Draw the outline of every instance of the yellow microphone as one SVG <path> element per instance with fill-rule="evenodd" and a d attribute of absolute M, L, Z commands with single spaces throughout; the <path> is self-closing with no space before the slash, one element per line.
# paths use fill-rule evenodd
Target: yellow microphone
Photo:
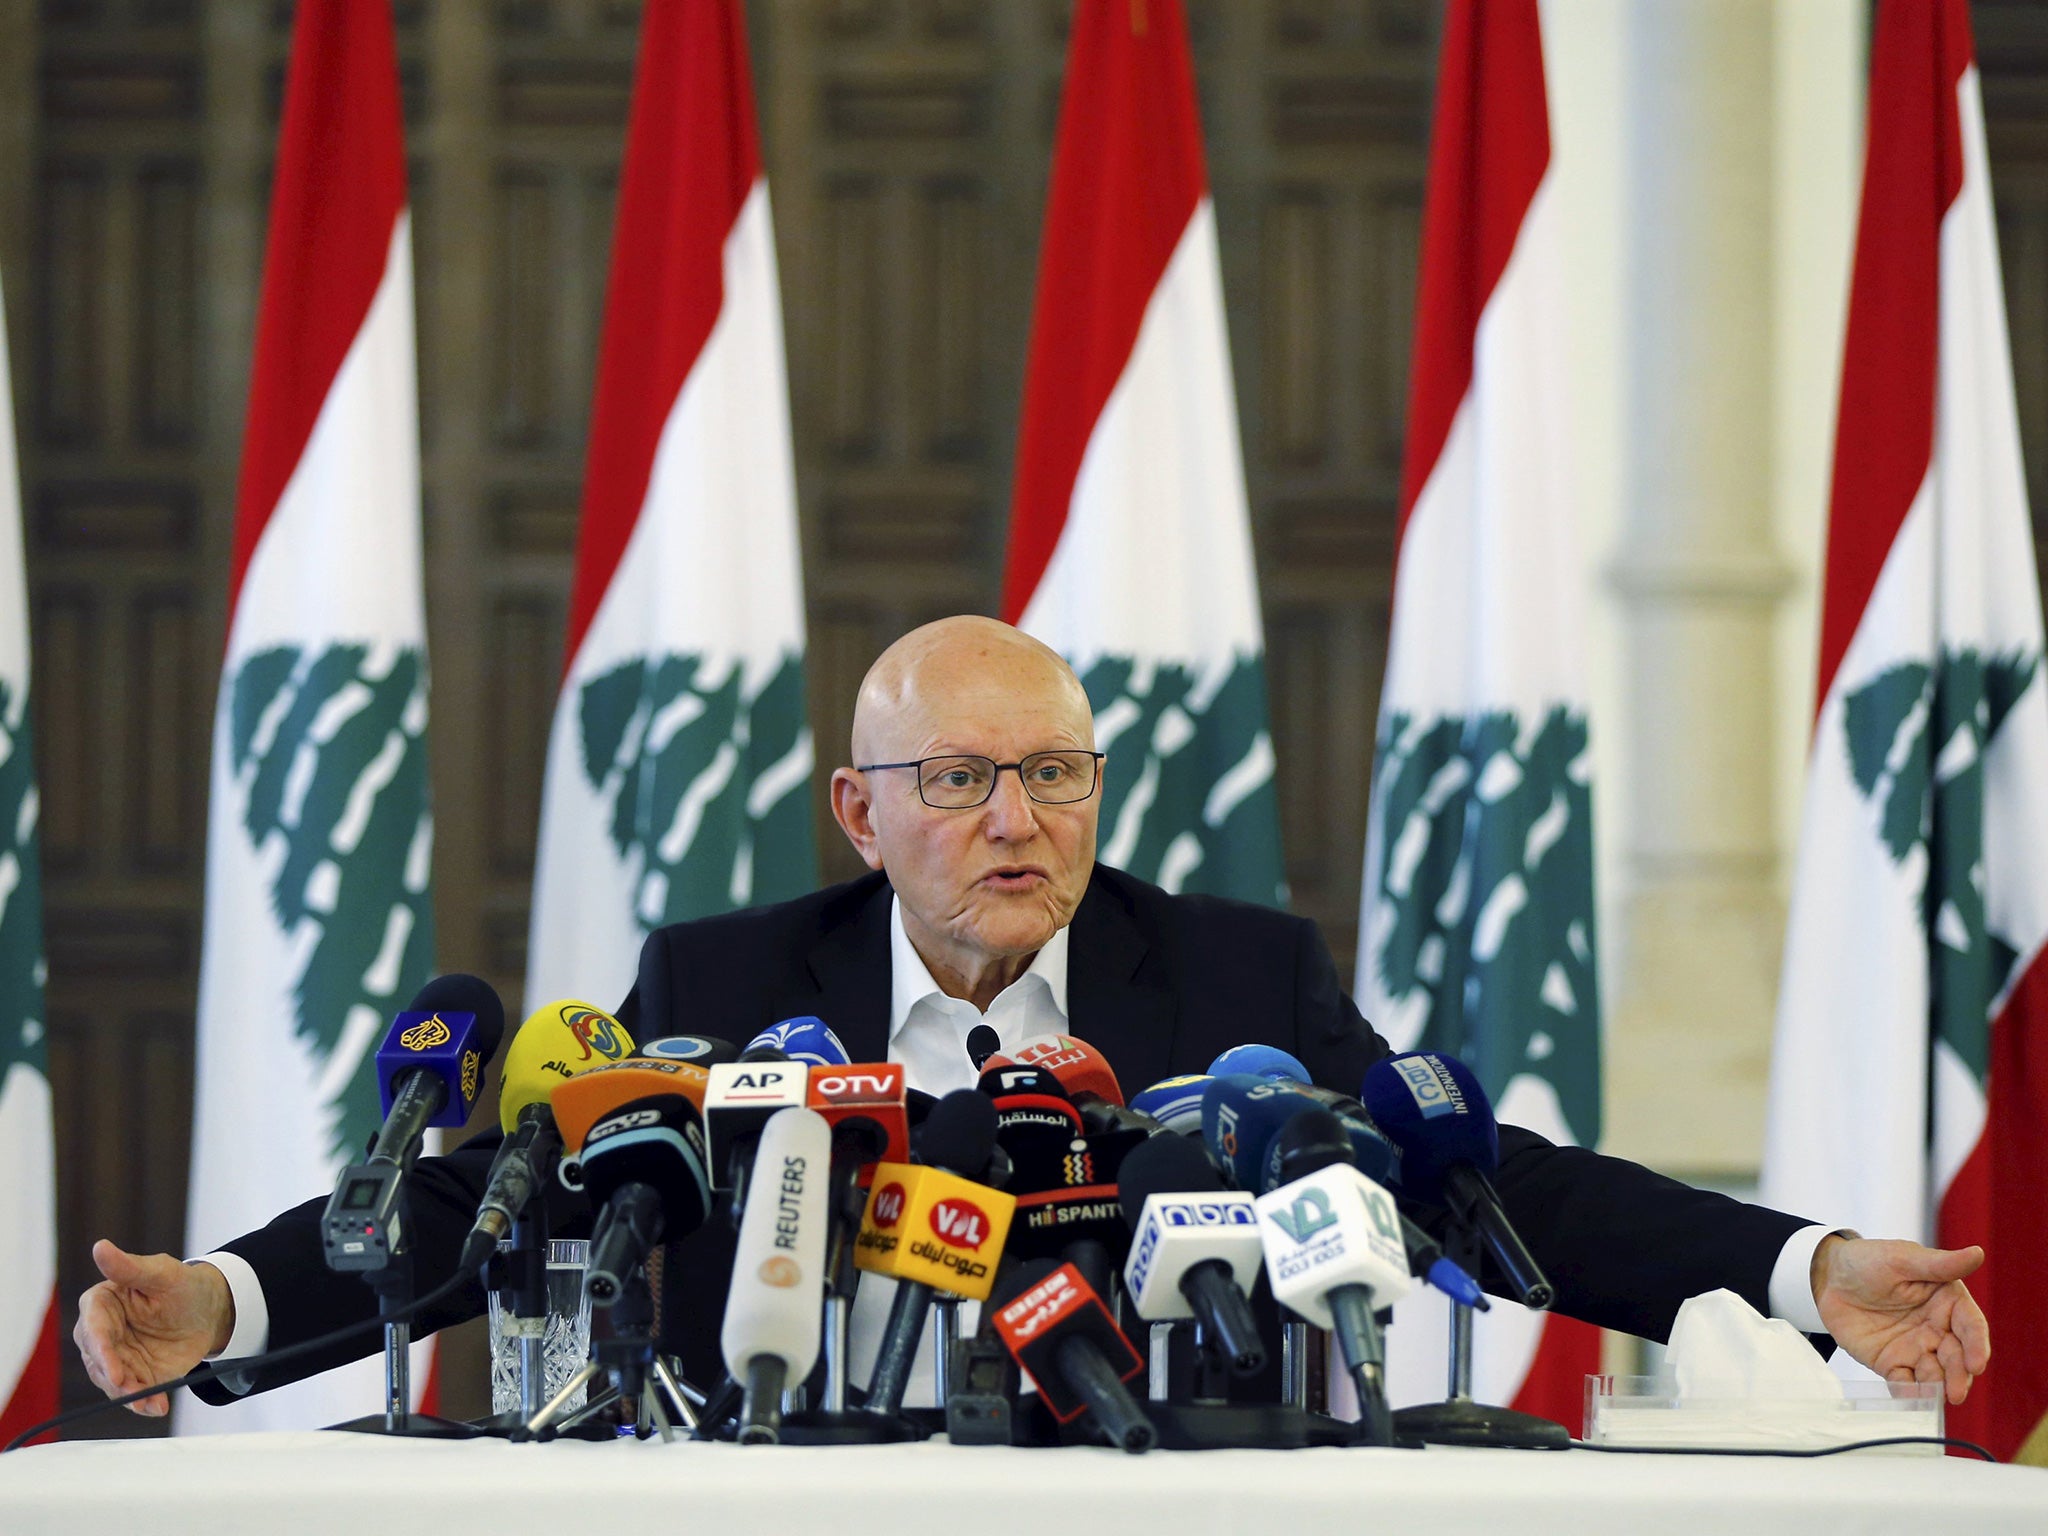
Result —
<path fill-rule="evenodd" d="M 615 1018 L 579 1000 L 559 1000 L 535 1010 L 520 1027 L 506 1054 L 499 1117 L 506 1137 L 493 1162 L 474 1224 L 464 1247 L 461 1268 L 473 1268 L 487 1259 L 532 1197 L 562 1145 L 550 1100 L 555 1086 L 623 1058 L 634 1048 L 630 1036 Z"/>

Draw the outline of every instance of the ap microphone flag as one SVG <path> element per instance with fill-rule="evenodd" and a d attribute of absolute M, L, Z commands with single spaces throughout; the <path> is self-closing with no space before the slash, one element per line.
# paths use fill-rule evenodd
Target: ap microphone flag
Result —
<path fill-rule="evenodd" d="M 1062 653 L 1082 678 L 1111 767 L 1101 786 L 1101 860 L 1169 888 L 1280 904 L 1283 880 L 1260 618 L 1214 217 L 1206 180 L 1186 26 L 1180 0 L 1080 0 L 1074 10 L 1029 347 L 1002 615 Z"/>
<path fill-rule="evenodd" d="M 1572 482 L 1562 448 L 1571 436 L 1566 234 L 1553 155 L 1537 0 L 1451 0 L 1445 15 L 1426 194 L 1388 661 L 1381 691 L 1362 896 L 1356 999 L 1397 1050 L 1445 1051 L 1471 1064 L 1502 1117 L 1563 1143 L 1596 1144 L 1601 1115 L 1588 686 L 1578 625 L 1583 600 Z M 1583 1376 L 1598 1369 L 1598 1332 L 1574 1321 L 1502 1305 L 1476 1320 L 1474 1395 L 1575 1426 L 1583 1415 Z M 1403 1304 L 1388 1340 L 1389 1389 L 1395 1404 L 1441 1399 L 1445 1382 L 1445 1307 L 1431 1292 Z"/>
<path fill-rule="evenodd" d="M 7 1244 L 7 1262 L 0 1274 L 0 1443 L 58 1411 L 60 1394 L 55 1232 L 55 1182 L 52 1105 L 44 1024 L 42 910 L 36 788 L 31 740 L 29 627 L 4 307 L 0 302 L 0 1159 L 9 1172 L 0 1185 L 0 1240 Z"/>
<path fill-rule="evenodd" d="M 562 682 L 548 748 L 531 923 L 527 996 L 623 996 L 633 982 L 642 939 L 658 925 L 803 895 L 816 887 L 810 787 L 813 757 L 803 671 L 805 637 L 781 315 L 767 183 L 761 165 L 742 9 L 737 0 L 677 0 L 644 8 L 600 350 Z M 670 1021 L 646 1019 L 645 1033 L 657 1035 Z"/>
<path fill-rule="evenodd" d="M 1818 689 L 1778 1010 L 1762 1189 L 1766 1202 L 1878 1236 L 1985 1246 L 1986 1262 L 1966 1283 L 1998 1330 L 1996 1358 L 1961 1405 L 1948 1408 L 1947 1429 L 2004 1457 L 2048 1462 L 2048 1137 L 2042 1129 L 2048 1077 L 2048 677 L 2043 676 L 2043 619 L 2021 452 L 1978 69 L 1964 0 L 1886 1 L 1873 34 L 1865 175 L 1847 323 L 1823 589 Z"/>
<path fill-rule="evenodd" d="M 332 1183 L 381 1120 L 373 1048 L 432 971 L 431 846 L 411 228 L 391 9 L 349 0 L 300 0 L 288 64 L 232 544 L 226 649 L 215 717 L 197 1037 L 196 1096 L 186 1252 L 200 1255 Z M 309 1428 L 366 1413 L 381 1400 L 381 1361 L 375 1358 L 221 1408 L 178 1403 L 177 1428 L 203 1431 Z"/>

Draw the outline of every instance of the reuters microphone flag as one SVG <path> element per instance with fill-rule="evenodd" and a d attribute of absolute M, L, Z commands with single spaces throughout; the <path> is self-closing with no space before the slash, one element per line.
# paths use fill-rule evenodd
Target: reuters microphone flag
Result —
<path fill-rule="evenodd" d="M 9 1172 L 0 1189 L 0 1238 L 10 1246 L 0 1286 L 0 1444 L 58 1411 L 60 1391 L 56 1280 L 55 1181 L 52 1100 L 47 1063 L 37 789 L 31 745 L 29 624 L 4 304 L 0 299 L 0 1157 Z"/>
<path fill-rule="evenodd" d="M 1563 448 L 1570 431 L 1564 245 L 1536 0 L 1452 0 L 1446 12 L 1427 183 L 1389 651 L 1380 704 L 1361 906 L 1357 1001 L 1397 1050 L 1443 1050 L 1471 1063 L 1502 1117 L 1564 1143 L 1595 1144 L 1601 1117 L 1588 687 L 1581 655 L 1574 499 Z M 1586 1325 L 1501 1303 L 1475 1321 L 1474 1396 L 1578 1427 L 1586 1373 L 1598 1371 L 1599 1333 Z M 1447 1307 L 1433 1290 L 1402 1302 L 1389 1341 L 1389 1396 L 1396 1405 L 1444 1397 Z"/>
<path fill-rule="evenodd" d="M 387 4 L 299 0 L 288 65 L 232 545 L 227 643 L 214 723 L 187 1252 L 201 1254 L 326 1188 L 381 1120 L 372 1047 L 432 971 L 431 850 L 411 233 L 392 18 Z M 371 1411 L 381 1401 L 381 1361 L 372 1359 L 221 1408 L 179 1403 L 179 1431 L 311 1428 Z M 415 1387 L 429 1377 L 420 1354 Z"/>
<path fill-rule="evenodd" d="M 616 223 L 561 684 L 548 749 L 532 911 L 527 997 L 626 994 L 644 936 L 658 925 L 808 893 L 817 881 L 810 790 L 813 757 L 803 673 L 805 638 L 781 317 L 767 183 L 762 171 L 742 14 L 738 0 L 677 0 L 645 7 Z"/>
<path fill-rule="evenodd" d="M 1967 1282 L 1997 1332 L 1996 1359 L 1947 1419 L 1950 1431 L 2006 1457 L 2048 1463 L 2048 1127 L 2048 680 L 2043 677 L 2043 618 L 2021 453 L 1978 70 L 1964 0 L 1887 0 L 1878 11 L 1871 56 L 1865 177 L 1848 315 L 1825 566 L 1818 690 L 1779 1003 L 1763 1181 L 1766 1202 L 1877 1236 L 1985 1246 L 1986 1262 Z"/>
<path fill-rule="evenodd" d="M 1106 761 L 1100 819 L 1102 860 L 1169 888 L 1279 904 L 1285 899 L 1259 608 L 1213 211 L 1206 181 L 1185 20 L 1179 0 L 1079 0 L 1074 13 L 1035 298 L 1002 609 L 1003 617 L 1061 651 L 1083 680 Z"/>

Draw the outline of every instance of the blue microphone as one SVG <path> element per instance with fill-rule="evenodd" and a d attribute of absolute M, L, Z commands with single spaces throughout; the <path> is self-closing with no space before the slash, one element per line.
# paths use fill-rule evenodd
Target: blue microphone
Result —
<path fill-rule="evenodd" d="M 1402 1190 L 1419 1199 L 1444 1206 L 1456 1220 L 1477 1233 L 1505 1277 L 1510 1294 L 1526 1306 L 1542 1310 L 1551 1304 L 1555 1291 L 1507 1218 L 1490 1178 L 1499 1165 L 1498 1126 L 1485 1091 L 1467 1067 L 1452 1056 L 1432 1052 L 1382 1058 L 1368 1068 L 1359 1095 L 1374 1120 L 1401 1151 Z"/>
<path fill-rule="evenodd" d="M 1225 1051 L 1215 1059 L 1207 1070 L 1210 1076 L 1219 1077 L 1237 1074 L 1309 1084 L 1313 1076 L 1301 1061 L 1289 1053 L 1276 1047 L 1256 1043 L 1237 1046 Z"/>
<path fill-rule="evenodd" d="M 778 1022 L 755 1036 L 742 1050 L 738 1059 L 742 1062 L 769 1061 L 790 1061 L 812 1066 L 845 1066 L 851 1063 L 850 1055 L 832 1030 L 817 1016 L 798 1016 Z"/>
<path fill-rule="evenodd" d="M 371 1162 L 406 1163 L 421 1134 L 429 1127 L 460 1128 L 468 1119 L 481 1087 L 482 1071 L 495 1052 L 504 1032 L 504 1007 L 491 985 L 475 976 L 457 973 L 433 979 L 416 995 L 407 1011 L 397 1014 L 375 1058 L 385 1123 L 369 1156 Z"/>
<path fill-rule="evenodd" d="M 1129 1098 L 1129 1108 L 1150 1116 L 1171 1131 L 1199 1136 L 1202 1129 L 1201 1114 L 1202 1094 L 1212 1079 L 1208 1073 L 1173 1077 L 1154 1084 Z"/>

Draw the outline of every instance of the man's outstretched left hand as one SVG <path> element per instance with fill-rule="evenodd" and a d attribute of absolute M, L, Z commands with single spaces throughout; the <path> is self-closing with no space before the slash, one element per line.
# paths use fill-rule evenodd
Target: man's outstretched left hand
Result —
<path fill-rule="evenodd" d="M 1821 1318 L 1833 1337 L 1854 1359 L 1892 1382 L 1944 1382 L 1949 1404 L 1963 1403 L 1974 1377 L 1984 1371 L 1990 1359 L 1989 1329 L 1983 1312 L 1962 1282 L 1985 1261 L 1982 1247 L 1940 1251 L 1909 1241 L 1873 1240 L 1832 1233 L 1816 1247 L 1811 1272 L 1813 1292 Z"/>

